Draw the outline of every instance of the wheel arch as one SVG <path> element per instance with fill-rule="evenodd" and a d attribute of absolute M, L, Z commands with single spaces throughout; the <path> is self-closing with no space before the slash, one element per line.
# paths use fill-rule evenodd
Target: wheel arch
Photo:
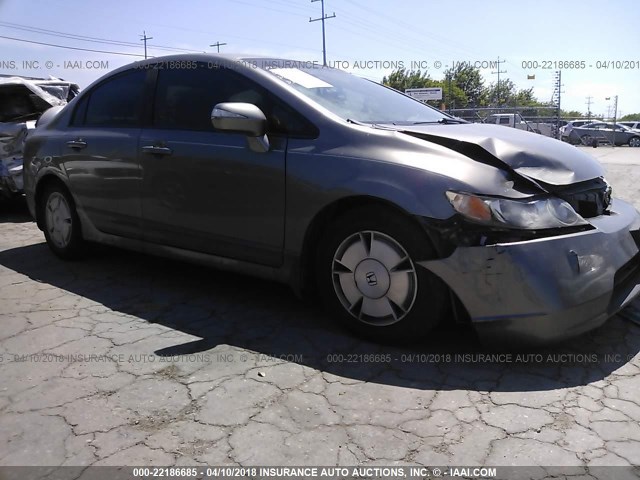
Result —
<path fill-rule="evenodd" d="M 442 241 L 434 230 L 430 229 L 414 215 L 408 212 L 400 206 L 390 201 L 376 197 L 364 195 L 358 195 L 338 199 L 322 208 L 313 218 L 306 229 L 304 236 L 300 259 L 300 275 L 302 283 L 302 296 L 310 297 L 315 288 L 315 259 L 314 252 L 316 252 L 324 231 L 333 222 L 343 215 L 358 208 L 385 209 L 401 215 L 413 223 L 425 233 L 425 239 L 431 243 L 438 255 L 444 255 L 442 247 Z"/>

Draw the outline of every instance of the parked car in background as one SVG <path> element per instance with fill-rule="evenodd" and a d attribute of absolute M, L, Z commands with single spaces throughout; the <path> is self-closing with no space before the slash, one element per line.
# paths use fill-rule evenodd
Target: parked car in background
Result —
<path fill-rule="evenodd" d="M 640 130 L 640 121 L 621 121 L 616 123 L 627 127 L 633 129 Z"/>
<path fill-rule="evenodd" d="M 546 136 L 551 136 L 553 127 L 551 124 L 539 122 L 531 122 L 527 121 L 518 113 L 504 113 L 502 114 L 492 114 L 483 119 L 483 123 L 499 125 L 510 127 L 545 135 Z"/>
<path fill-rule="evenodd" d="M 602 143 L 607 143 L 618 146 L 627 145 L 634 147 L 640 147 L 640 131 L 631 129 L 623 125 L 604 122 L 597 122 L 579 127 L 574 127 L 571 132 L 570 139 L 573 143 L 581 143 L 585 145 L 591 145 L 595 142 Z"/>
<path fill-rule="evenodd" d="M 574 137 L 571 137 L 571 132 L 574 127 L 581 127 L 588 124 L 593 123 L 597 121 L 596 119 L 590 119 L 584 120 L 574 120 L 567 122 L 564 126 L 560 127 L 561 139 L 563 141 L 573 143 L 581 143 L 578 136 L 577 140 L 574 140 Z"/>
<path fill-rule="evenodd" d="M 77 84 L 57 79 L 48 79 L 0 75 L 0 196 L 11 197 L 21 194 L 23 190 L 23 165 L 22 152 L 25 139 L 29 131 L 35 128 L 36 122 L 42 113 L 53 106 L 64 105 L 78 94 L 79 88 Z"/>
<path fill-rule="evenodd" d="M 484 337 L 537 344 L 575 336 L 601 325 L 636 296 L 640 289 L 640 215 L 627 203 L 613 198 L 601 165 L 588 154 L 556 140 L 510 128 L 463 122 L 387 87 L 335 69 L 290 60 L 194 54 L 149 59 L 120 68 L 97 81 L 55 115 L 45 115 L 24 148 L 26 201 L 51 250 L 62 259 L 82 256 L 87 240 L 180 258 L 286 282 L 299 293 L 319 298 L 338 322 L 376 341 L 412 342 L 424 337 L 441 321 L 469 322 Z"/>

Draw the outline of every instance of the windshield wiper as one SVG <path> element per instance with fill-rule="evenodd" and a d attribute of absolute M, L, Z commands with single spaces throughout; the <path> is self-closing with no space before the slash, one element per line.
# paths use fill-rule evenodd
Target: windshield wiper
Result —
<path fill-rule="evenodd" d="M 411 123 L 414 125 L 427 124 L 459 124 L 468 123 L 467 121 L 450 118 L 442 118 L 436 121 L 423 121 L 415 122 Z"/>
<path fill-rule="evenodd" d="M 349 123 L 355 124 L 360 126 L 364 126 L 376 129 L 389 130 L 395 130 L 393 129 L 377 123 L 365 123 L 352 119 L 345 120 Z"/>

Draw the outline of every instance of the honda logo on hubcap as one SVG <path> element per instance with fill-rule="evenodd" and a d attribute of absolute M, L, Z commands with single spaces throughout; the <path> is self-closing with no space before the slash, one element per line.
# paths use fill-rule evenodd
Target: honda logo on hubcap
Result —
<path fill-rule="evenodd" d="M 377 283 L 377 278 L 374 272 L 368 272 L 366 275 L 366 279 L 369 286 L 376 286 L 378 282 Z"/>

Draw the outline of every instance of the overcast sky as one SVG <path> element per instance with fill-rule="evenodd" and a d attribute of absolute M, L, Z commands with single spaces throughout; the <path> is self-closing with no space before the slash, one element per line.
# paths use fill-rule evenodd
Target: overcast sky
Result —
<path fill-rule="evenodd" d="M 440 80 L 446 67 L 456 61 L 479 62 L 486 82 L 495 82 L 497 77 L 488 63 L 503 59 L 501 79 L 509 78 L 520 88 L 534 87 L 535 95 L 542 101 L 550 101 L 557 61 L 585 62 L 582 69 L 563 68 L 562 108 L 587 112 L 586 97 L 591 96 L 593 113 L 607 115 L 613 103 L 605 98 L 619 95 L 618 109 L 624 114 L 640 112 L 640 1 L 541 0 L 531 1 L 499 0 L 453 0 L 442 2 L 422 0 L 325 0 L 325 14 L 337 16 L 326 21 L 328 61 L 362 76 L 379 81 L 395 67 L 428 66 L 428 73 Z M 13 38 L 0 38 L 0 73 L 39 76 L 53 75 L 77 82 L 83 87 L 110 70 L 140 58 L 132 55 L 144 55 L 141 36 L 144 29 L 149 37 L 148 55 L 155 56 L 181 52 L 156 47 L 201 51 L 216 51 L 210 44 L 222 42 L 221 52 L 230 53 L 270 55 L 312 61 L 322 61 L 321 22 L 309 22 L 310 17 L 320 17 L 321 1 L 299 0 L 201 0 L 165 2 L 157 0 L 101 1 L 79 0 L 0 0 L 0 36 Z M 130 56 L 59 48 L 19 40 L 122 53 Z M 86 61 L 97 61 L 90 70 Z M 107 40 L 113 43 L 97 43 L 95 39 Z"/>

